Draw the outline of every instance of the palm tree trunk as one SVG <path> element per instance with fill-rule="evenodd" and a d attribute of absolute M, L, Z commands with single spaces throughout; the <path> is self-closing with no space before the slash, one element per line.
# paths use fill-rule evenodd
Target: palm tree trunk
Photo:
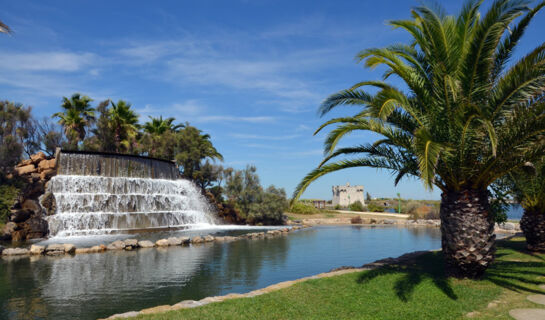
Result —
<path fill-rule="evenodd" d="M 442 249 L 445 259 L 447 276 L 478 278 L 482 276 L 489 265 L 494 260 L 495 246 L 494 221 L 489 209 L 488 191 L 484 190 L 464 190 L 456 192 L 443 192 L 440 210 L 442 239 Z"/>
<path fill-rule="evenodd" d="M 525 210 L 522 217 L 520 221 L 520 226 L 526 238 L 527 245 L 527 249 L 531 251 L 536 251 L 545 252 L 545 215 L 543 214 L 533 212 L 529 212 Z"/>

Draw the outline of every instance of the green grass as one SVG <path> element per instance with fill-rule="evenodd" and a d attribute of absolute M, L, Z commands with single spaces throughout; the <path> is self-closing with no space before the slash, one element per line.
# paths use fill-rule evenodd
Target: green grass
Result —
<path fill-rule="evenodd" d="M 422 256 L 413 264 L 406 266 L 392 266 L 370 271 L 352 273 L 333 277 L 306 281 L 285 289 L 252 298 L 235 299 L 191 309 L 187 309 L 152 315 L 140 316 L 136 319 L 334 319 L 463 319 L 468 312 L 478 311 L 476 319 L 509 319 L 508 310 L 519 307 L 528 307 L 532 304 L 525 300 L 526 295 L 541 291 L 538 286 L 545 283 L 545 255 L 530 255 L 523 250 L 523 238 L 506 241 L 500 241 L 496 261 L 487 273 L 484 279 L 479 281 L 451 279 L 445 278 L 443 272 L 442 258 L 440 253 L 429 253 Z M 487 308 L 490 301 L 500 302 L 497 307 Z"/>

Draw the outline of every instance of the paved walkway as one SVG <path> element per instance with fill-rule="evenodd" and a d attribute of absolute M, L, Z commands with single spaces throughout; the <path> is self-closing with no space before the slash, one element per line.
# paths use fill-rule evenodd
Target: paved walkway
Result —
<path fill-rule="evenodd" d="M 510 316 L 517 320 L 545 320 L 545 294 L 537 294 L 535 295 L 531 295 L 527 297 L 528 300 L 537 304 L 543 305 L 543 308 L 536 308 L 518 309 L 514 309 L 509 312 Z M 541 285 L 540 288 L 545 290 L 545 285 Z"/>

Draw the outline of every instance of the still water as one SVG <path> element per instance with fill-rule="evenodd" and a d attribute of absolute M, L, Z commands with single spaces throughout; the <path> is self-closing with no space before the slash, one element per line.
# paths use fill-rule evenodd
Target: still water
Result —
<path fill-rule="evenodd" d="M 173 304 L 188 299 L 196 300 L 209 296 L 248 292 L 278 282 L 295 279 L 328 271 L 339 266 L 358 266 L 378 259 L 397 256 L 410 251 L 440 248 L 440 233 L 438 228 L 412 227 L 325 226 L 296 231 L 286 236 L 254 240 L 240 240 L 228 243 L 210 243 L 185 247 L 173 247 L 162 249 L 144 249 L 58 257 L 39 257 L 10 259 L 0 258 L 0 319 L 94 319 L 114 314 L 166 304 Z"/>

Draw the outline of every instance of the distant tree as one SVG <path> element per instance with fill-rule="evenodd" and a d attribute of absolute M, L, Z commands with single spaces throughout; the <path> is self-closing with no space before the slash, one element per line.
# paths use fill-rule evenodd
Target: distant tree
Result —
<path fill-rule="evenodd" d="M 371 195 L 367 192 L 366 193 L 366 201 L 371 201 L 372 199 Z"/>
<path fill-rule="evenodd" d="M 167 131 L 177 131 L 185 126 L 181 124 L 176 125 L 174 124 L 175 118 L 172 117 L 164 119 L 162 116 L 158 117 L 153 117 L 149 116 L 150 120 L 144 124 L 144 132 L 151 134 L 157 135 L 161 135 Z"/>
<path fill-rule="evenodd" d="M 44 118 L 41 120 L 36 122 L 37 134 L 40 138 L 40 147 L 47 155 L 52 156 L 55 154 L 56 148 L 61 147 L 65 141 L 63 136 L 62 131 L 59 126 L 51 122 L 49 118 Z"/>
<path fill-rule="evenodd" d="M 90 103 L 92 99 L 86 96 L 83 96 L 78 93 L 74 93 L 70 99 L 63 97 L 63 102 L 61 106 L 65 111 L 56 113 L 52 116 L 59 118 L 58 123 L 63 126 L 65 135 L 68 140 L 68 145 L 72 148 L 77 149 L 79 143 L 85 139 L 87 128 L 91 126 L 95 119 L 94 108 L 91 107 Z"/>
<path fill-rule="evenodd" d="M 176 154 L 177 136 L 177 132 L 185 126 L 182 124 L 174 125 L 175 118 L 169 118 L 165 119 L 161 116 L 159 117 L 149 117 L 151 121 L 146 122 L 143 127 L 144 131 L 141 140 L 140 138 L 141 152 L 149 156 L 167 159 L 174 159 Z"/>
<path fill-rule="evenodd" d="M 84 150 L 107 152 L 116 152 L 116 146 L 114 138 L 114 133 L 111 125 L 110 124 L 110 100 L 108 99 L 99 103 L 96 109 L 100 116 L 97 118 L 95 127 L 92 130 L 93 135 L 85 140 L 84 145 Z"/>
<path fill-rule="evenodd" d="M 31 108 L 22 106 L 22 105 L 7 101 L 0 101 L 0 176 L 10 172 L 21 158 L 24 149 L 23 142 L 25 141 L 24 136 L 27 134 L 25 128 L 32 119 L 31 116 Z"/>

